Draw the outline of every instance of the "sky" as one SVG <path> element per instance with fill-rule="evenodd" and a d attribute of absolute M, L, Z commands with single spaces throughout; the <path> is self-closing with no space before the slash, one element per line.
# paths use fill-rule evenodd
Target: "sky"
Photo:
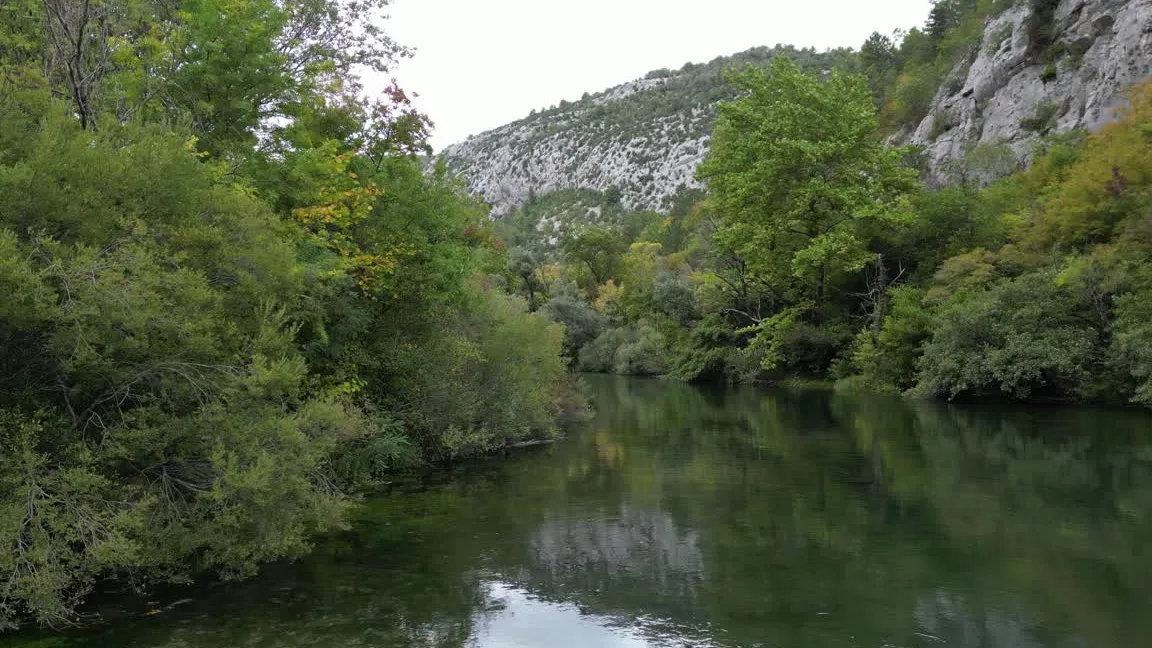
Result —
<path fill-rule="evenodd" d="M 927 0 L 394 0 L 385 29 L 397 42 L 416 49 L 415 56 L 399 63 L 391 73 L 406 91 L 418 94 L 413 103 L 437 124 L 431 141 L 436 150 L 525 116 L 530 112 L 628 81 L 660 68 L 677 69 L 687 62 L 699 63 L 754 47 L 784 44 L 823 49 L 842 46 L 857 47 L 875 30 L 885 34 L 923 24 L 931 5 Z M 384 84 L 387 79 L 375 79 L 370 85 Z"/>

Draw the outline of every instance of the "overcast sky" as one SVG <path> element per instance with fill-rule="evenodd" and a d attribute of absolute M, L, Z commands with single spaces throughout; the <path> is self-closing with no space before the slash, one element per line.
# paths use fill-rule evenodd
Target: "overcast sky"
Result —
<path fill-rule="evenodd" d="M 437 123 L 432 142 L 437 150 L 472 135 L 501 125 L 563 100 L 577 100 L 585 91 L 594 93 L 664 67 L 676 69 L 688 62 L 701 62 L 761 45 L 789 44 L 820 49 L 842 46 L 858 47 L 871 32 L 889 33 L 923 24 L 931 4 L 927 0 L 394 0 L 386 29 L 400 43 L 417 49 L 415 57 L 400 64 L 394 74 L 404 89 L 418 93 L 417 106 Z"/>

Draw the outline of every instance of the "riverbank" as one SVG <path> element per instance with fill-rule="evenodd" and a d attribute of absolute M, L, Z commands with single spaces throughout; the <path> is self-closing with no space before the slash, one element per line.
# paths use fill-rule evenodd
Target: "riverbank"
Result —
<path fill-rule="evenodd" d="M 693 646 L 735 648 L 766 641 L 790 645 L 931 645 L 925 634 L 958 645 L 976 635 L 995 646 L 1138 648 L 1152 626 L 1142 610 L 1152 578 L 1152 564 L 1142 552 L 1152 533 L 1138 503 L 1149 499 L 1152 417 L 1140 412 L 951 405 L 821 391 L 744 388 L 700 389 L 674 382 L 590 376 L 597 417 L 555 444 L 456 464 L 391 497 L 367 500 L 349 530 L 318 539 L 315 552 L 297 561 L 271 564 L 252 580 L 182 589 L 192 601 L 151 615 L 143 614 L 65 634 L 0 638 L 2 648 L 211 648 L 239 645 L 279 648 L 374 645 L 405 647 L 540 645 L 562 648 Z"/>

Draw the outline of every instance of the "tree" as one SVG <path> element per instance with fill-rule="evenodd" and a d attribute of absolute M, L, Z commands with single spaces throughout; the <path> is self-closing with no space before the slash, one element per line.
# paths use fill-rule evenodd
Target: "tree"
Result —
<path fill-rule="evenodd" d="M 613 184 L 604 191 L 605 204 L 609 206 L 616 207 L 621 205 L 622 199 L 622 189 L 617 185 Z"/>
<path fill-rule="evenodd" d="M 941 41 L 949 30 L 954 27 L 958 20 L 955 4 L 952 0 L 933 0 L 933 6 L 931 10 L 924 30 L 932 40 L 936 42 Z"/>
<path fill-rule="evenodd" d="M 892 38 L 883 35 L 878 32 L 873 32 L 861 47 L 860 56 L 861 68 L 864 74 L 868 77 L 874 100 L 878 106 L 882 105 L 885 90 L 893 79 L 899 64 L 898 50 Z"/>
<path fill-rule="evenodd" d="M 864 69 L 886 70 L 897 63 L 897 48 L 892 39 L 877 32 L 873 32 L 861 47 L 860 56 Z"/>
<path fill-rule="evenodd" d="M 50 625 L 68 623 L 96 581 L 140 586 L 213 572 L 226 579 L 250 575 L 260 563 L 307 553 L 311 534 L 343 525 L 352 495 L 409 461 L 470 453 L 553 432 L 556 417 L 580 404 L 565 375 L 562 326 L 528 312 L 525 302 L 492 289 L 491 276 L 508 271 L 504 249 L 492 238 L 486 210 L 440 167 L 429 174 L 420 159 L 430 124 L 394 86 L 374 102 L 361 98 L 357 70 L 383 71 L 401 53 L 374 23 L 386 0 L 14 0 L 0 3 L 0 295 L 0 531 L 0 631 L 31 618 Z"/>
<path fill-rule="evenodd" d="M 593 295 L 598 286 L 612 278 L 618 267 L 622 255 L 627 249 L 627 243 L 619 231 L 612 228 L 596 226 L 586 226 L 572 232 L 565 233 L 560 245 L 562 251 L 569 261 L 583 266 L 589 272 L 592 284 L 584 287 Z"/>
<path fill-rule="evenodd" d="M 47 54 L 49 75 L 59 86 L 66 88 L 82 127 L 87 128 L 94 126 L 97 110 L 96 100 L 103 78 L 111 70 L 112 44 L 116 35 L 114 23 L 118 13 L 115 4 L 89 0 L 45 0 L 44 9 L 46 16 L 48 40 L 51 46 Z"/>
<path fill-rule="evenodd" d="M 565 326 L 565 351 L 569 358 L 575 359 L 582 348 L 599 336 L 604 327 L 604 318 L 581 297 L 575 285 L 569 282 L 561 282 L 556 286 L 555 295 L 542 307 L 542 313 L 552 320 Z"/>
<path fill-rule="evenodd" d="M 933 7 L 930 12 L 925 31 L 935 44 L 939 44 L 948 34 L 952 30 L 959 26 L 966 18 L 974 13 L 978 7 L 978 0 L 933 0 Z"/>
<path fill-rule="evenodd" d="M 540 298 L 546 293 L 547 288 L 540 271 L 543 264 L 540 255 L 531 250 L 523 248 L 514 248 L 508 254 L 507 269 L 516 277 L 520 279 L 519 287 L 527 299 L 529 310 L 534 312 L 540 307 Z"/>
<path fill-rule="evenodd" d="M 899 151 L 886 149 L 873 135 L 877 127 L 876 112 L 864 77 L 836 72 L 824 81 L 800 71 L 787 57 L 774 58 L 768 73 L 752 67 L 729 77 L 747 96 L 720 106 L 712 148 L 697 174 L 708 183 L 721 223 L 716 239 L 746 259 L 754 272 L 779 272 L 779 258 L 795 277 L 811 285 L 809 297 L 821 303 L 830 274 L 860 270 L 871 256 L 866 247 L 871 227 L 899 224 L 908 218 L 906 197 L 915 185 L 914 173 L 902 166 Z"/>
<path fill-rule="evenodd" d="M 953 398 L 964 395 L 1003 395 L 1018 399 L 1041 398 L 1074 399 L 1090 386 L 1090 376 L 1098 370 L 1100 331 L 1078 313 L 1078 306 L 1068 291 L 1059 286 L 1053 271 L 1046 270 L 1003 281 L 966 299 L 956 299 L 945 306 L 937 319 L 931 341 L 926 344 L 919 365 L 917 390 L 923 394 Z"/>
<path fill-rule="evenodd" d="M 227 576 L 250 573 L 260 561 L 302 554 L 310 531 L 335 527 L 346 505 L 325 476 L 325 456 L 342 441 L 364 430 L 342 401 L 306 392 L 307 368 L 294 342 L 287 304 L 301 291 L 292 244 L 283 238 L 274 213 L 241 188 L 219 180 L 216 169 L 188 148 L 186 136 L 134 125 L 92 133 L 71 116 L 55 111 L 41 120 L 48 136 L 25 150 L 8 151 L 17 161 L 0 167 L 0 291 L 22 296 L 0 308 L 0 358 L 8 370 L 0 381 L 0 626 L 26 613 L 48 622 L 63 622 L 96 578 L 125 574 L 138 583 L 212 568 Z M 42 195 L 27 179 L 55 173 L 68 182 Z"/>

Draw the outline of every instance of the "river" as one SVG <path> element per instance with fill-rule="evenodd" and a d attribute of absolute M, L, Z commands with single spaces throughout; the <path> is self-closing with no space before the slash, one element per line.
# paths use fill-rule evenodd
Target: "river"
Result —
<path fill-rule="evenodd" d="M 117 604 L 132 613 L 63 634 L 32 634 L 0 639 L 2 648 L 449 647 L 501 648 L 832 647 L 1115 648 L 1152 646 L 1152 417 L 1140 412 L 993 406 L 967 407 L 814 391 L 706 390 L 664 381 L 589 377 L 598 416 L 560 443 L 462 465 L 404 493 L 365 504 L 351 531 L 318 541 L 315 553 L 299 562 L 269 566 L 251 581 L 198 586 L 155 595 L 157 600 Z"/>

